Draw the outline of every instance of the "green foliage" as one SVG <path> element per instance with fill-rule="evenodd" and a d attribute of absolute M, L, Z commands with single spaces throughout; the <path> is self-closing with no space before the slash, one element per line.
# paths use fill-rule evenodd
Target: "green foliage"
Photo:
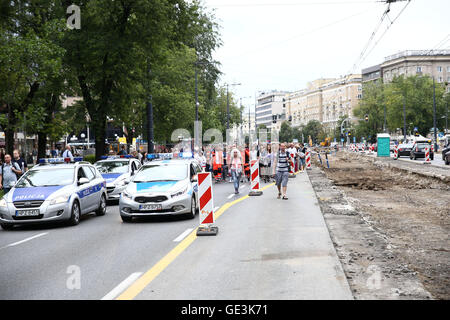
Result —
<path fill-rule="evenodd" d="M 90 154 L 92 155 L 87 155 L 83 157 L 83 160 L 86 161 L 90 162 L 92 164 L 96 162 L 96 159 L 94 154 Z"/>
<path fill-rule="evenodd" d="M 314 144 L 324 140 L 326 136 L 325 132 L 324 132 L 322 124 L 317 120 L 310 120 L 306 125 L 303 130 L 303 133 L 305 137 L 305 140 L 308 141 L 310 136 Z"/>
<path fill-rule="evenodd" d="M 282 142 L 292 142 L 293 136 L 293 131 L 288 121 L 283 121 L 280 128 L 279 135 L 279 141 Z"/>
<path fill-rule="evenodd" d="M 363 97 L 358 106 L 354 111 L 354 115 L 361 119 L 367 114 L 369 115 L 369 122 L 360 121 L 356 127 L 356 136 L 358 137 L 371 135 L 373 140 L 377 133 L 383 132 L 384 114 L 384 107 L 386 104 L 387 116 L 387 130 L 390 132 L 396 132 L 398 127 L 402 132 L 404 127 L 403 112 L 403 106 L 405 103 L 406 125 L 407 132 L 412 131 L 413 127 L 417 127 L 420 134 L 426 136 L 433 125 L 433 81 L 431 77 L 427 76 L 412 76 L 406 77 L 402 76 L 395 76 L 391 83 L 383 84 L 381 82 L 364 84 L 363 89 Z M 446 97 L 443 95 L 445 90 L 443 84 L 435 83 L 436 103 L 436 115 L 438 127 L 443 128 L 445 125 L 445 119 L 441 119 L 445 114 Z"/>

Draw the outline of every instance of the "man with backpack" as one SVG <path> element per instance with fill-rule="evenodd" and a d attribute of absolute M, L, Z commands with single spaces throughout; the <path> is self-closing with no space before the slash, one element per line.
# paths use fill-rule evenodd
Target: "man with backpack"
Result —
<path fill-rule="evenodd" d="M 19 167 L 17 163 L 11 161 L 11 157 L 8 153 L 5 156 L 5 162 L 1 165 L 0 178 L 0 189 L 4 189 L 4 194 L 7 194 L 10 190 L 16 183 L 18 179 L 17 180 L 17 175 L 20 175 L 22 172 Z"/>

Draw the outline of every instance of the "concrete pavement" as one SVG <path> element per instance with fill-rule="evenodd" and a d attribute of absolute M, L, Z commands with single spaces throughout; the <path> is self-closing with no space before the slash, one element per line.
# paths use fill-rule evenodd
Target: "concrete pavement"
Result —
<path fill-rule="evenodd" d="M 215 237 L 198 237 L 171 263 L 142 290 L 138 292 L 131 286 L 125 293 L 137 294 L 136 299 L 320 299 L 354 299 L 332 243 L 315 195 L 306 173 L 299 173 L 296 178 L 289 180 L 288 191 L 289 200 L 276 199 L 276 186 L 270 186 L 261 197 L 249 197 L 231 206 L 216 222 L 220 233 Z"/>

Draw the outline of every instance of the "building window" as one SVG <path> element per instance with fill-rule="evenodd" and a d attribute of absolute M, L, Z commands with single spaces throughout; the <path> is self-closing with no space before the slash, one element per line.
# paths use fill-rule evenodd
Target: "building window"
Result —
<path fill-rule="evenodd" d="M 421 73 L 422 71 L 422 67 L 420 66 L 418 66 L 416 70 L 417 73 Z"/>
<path fill-rule="evenodd" d="M 443 82 L 443 78 L 442 77 L 438 77 L 438 83 L 442 83 Z"/>
<path fill-rule="evenodd" d="M 362 94 L 358 94 L 357 97 L 359 99 L 363 98 L 362 97 Z"/>
<path fill-rule="evenodd" d="M 438 72 L 442 72 L 442 66 L 438 66 L 437 69 Z"/>

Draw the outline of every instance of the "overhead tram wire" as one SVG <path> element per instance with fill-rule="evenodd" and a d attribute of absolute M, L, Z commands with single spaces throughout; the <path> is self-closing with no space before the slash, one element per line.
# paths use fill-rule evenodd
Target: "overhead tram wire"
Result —
<path fill-rule="evenodd" d="M 354 5 L 359 4 L 371 4 L 376 3 L 381 1 L 368 0 L 370 1 L 324 1 L 304 2 L 282 3 L 246 3 L 224 4 L 211 4 L 211 7 L 217 8 L 234 7 L 266 7 L 273 6 L 277 7 L 286 6 L 306 6 L 329 5 L 335 5 L 350 4 Z"/>
<path fill-rule="evenodd" d="M 342 19 L 334 21 L 325 25 L 316 28 L 311 30 L 294 36 L 284 40 L 275 42 L 259 48 L 248 51 L 233 57 L 230 57 L 229 60 L 233 60 L 252 53 L 256 51 L 259 51 L 291 41 L 314 33 L 332 26 L 350 19 L 364 14 L 372 10 L 373 9 L 368 9 L 346 17 Z"/>
<path fill-rule="evenodd" d="M 410 3 L 412 0 L 399 0 L 395 1 L 389 0 L 382 1 L 387 3 L 387 7 L 374 31 L 372 33 L 368 41 L 364 47 L 361 53 L 354 64 L 352 68 L 348 73 L 351 74 L 364 62 L 367 57 L 373 50 L 379 42 L 384 36 L 393 24 L 399 17 Z M 390 12 L 390 7 L 391 3 L 395 2 L 399 2 L 402 1 L 407 1 L 406 5 L 402 9 L 396 17 L 392 21 L 387 14 Z M 383 22 L 387 16 L 390 22 L 390 23 L 386 29 L 383 33 L 378 39 L 368 53 L 367 51 L 370 45 Z"/>

